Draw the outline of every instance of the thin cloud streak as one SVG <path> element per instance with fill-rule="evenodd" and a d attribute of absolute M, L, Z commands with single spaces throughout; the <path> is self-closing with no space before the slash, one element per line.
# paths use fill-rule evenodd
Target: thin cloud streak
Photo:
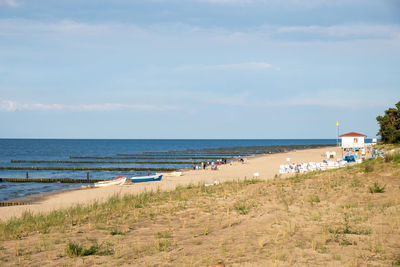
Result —
<path fill-rule="evenodd" d="M 191 65 L 179 67 L 174 70 L 179 71 L 206 71 L 210 70 L 223 71 L 233 71 L 237 70 L 248 71 L 263 71 L 272 69 L 275 70 L 279 70 L 279 68 L 265 62 L 248 62 L 246 63 L 229 64 L 209 65 Z"/>
<path fill-rule="evenodd" d="M 165 111 L 178 110 L 181 108 L 177 106 L 159 105 L 135 104 L 106 103 L 102 104 L 80 104 L 76 105 L 66 104 L 53 104 L 33 103 L 29 104 L 25 103 L 17 103 L 16 101 L 6 100 L 2 100 L 0 103 L 0 111 L 5 112 L 28 111 L 59 111 L 82 112 L 92 112 L 115 111 Z"/>
<path fill-rule="evenodd" d="M 315 8 L 323 6 L 345 6 L 357 4 L 363 4 L 376 3 L 383 0 L 351 0 L 353 1 L 345 0 L 337 0 L 333 1 L 327 0 L 283 0 L 285 1 L 279 0 L 196 0 L 194 1 L 213 4 L 236 5 L 255 5 L 266 4 L 270 6 L 289 8 L 294 8 L 292 7 L 301 8 Z"/>
<path fill-rule="evenodd" d="M 274 108 L 324 108 L 343 109 L 341 108 L 352 109 L 385 108 L 390 101 L 383 99 L 378 100 L 376 99 L 338 99 L 323 97 L 308 97 L 284 98 L 275 100 L 267 99 L 261 99 L 258 97 L 252 96 L 247 93 L 244 93 L 240 95 L 225 96 L 227 95 L 215 95 L 212 99 L 208 98 L 202 98 L 199 95 L 200 101 L 212 105 L 216 105 L 233 106 L 247 108 L 265 109 Z"/>
<path fill-rule="evenodd" d="M 388 39 L 397 38 L 400 33 L 400 26 L 374 25 L 361 24 L 359 25 L 343 25 L 321 26 L 296 26 L 280 27 L 275 31 L 279 34 L 312 34 L 318 37 L 322 37 L 351 38 L 358 39 L 358 38 L 381 39 Z"/>
<path fill-rule="evenodd" d="M 291 99 L 287 99 L 283 101 L 276 101 L 267 104 L 270 106 L 279 107 L 285 108 L 283 107 L 307 107 L 330 108 L 336 108 L 357 109 L 363 109 L 377 107 L 385 107 L 388 102 L 386 101 L 379 101 L 367 99 L 359 99 L 361 100 L 353 99 L 338 99 L 316 98 L 295 98 Z"/>
<path fill-rule="evenodd" d="M 112 23 L 86 23 L 70 20 L 64 20 L 56 22 L 46 23 L 17 19 L 0 19 L 0 35 L 20 36 L 35 35 L 39 34 L 43 36 L 57 34 L 72 37 L 90 36 L 104 38 L 111 36 L 118 39 L 119 37 L 125 39 L 129 36 L 135 36 L 136 39 L 158 39 L 162 40 L 166 38 L 170 40 L 181 39 L 188 36 L 195 37 L 199 40 L 236 42 L 253 40 L 260 41 L 283 41 L 288 42 L 292 41 L 297 42 L 300 35 L 303 41 L 311 40 L 310 41 L 330 39 L 347 40 L 367 39 L 372 40 L 394 40 L 398 41 L 400 38 L 400 25 L 368 24 L 340 25 L 340 24 L 325 26 L 313 25 L 297 26 L 264 25 L 257 27 L 252 27 L 241 31 L 217 28 L 206 28 L 178 23 L 172 24 L 157 24 L 145 26 L 141 26 L 134 24 Z M 265 67 L 265 65 L 256 65 L 260 62 L 249 62 L 247 67 Z M 228 64 L 219 66 L 223 68 L 232 67 L 237 67 L 236 64 Z"/>

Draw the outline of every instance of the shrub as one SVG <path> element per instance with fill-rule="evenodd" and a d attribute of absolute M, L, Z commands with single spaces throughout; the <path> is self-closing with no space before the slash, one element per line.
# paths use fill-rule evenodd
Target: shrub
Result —
<path fill-rule="evenodd" d="M 369 190 L 369 192 L 372 193 L 384 193 L 385 191 L 385 186 L 381 187 L 376 181 L 373 186 L 372 188 L 370 185 Z"/>
<path fill-rule="evenodd" d="M 394 153 L 390 153 L 386 154 L 385 158 L 385 162 L 389 162 L 400 163 L 400 153 L 398 152 Z"/>
<path fill-rule="evenodd" d="M 161 251 L 165 251 L 168 250 L 168 249 L 171 245 L 170 241 L 167 239 L 160 239 L 156 241 L 155 246 L 157 250 L 161 252 Z"/>
<path fill-rule="evenodd" d="M 371 172 L 374 170 L 374 166 L 370 163 L 366 163 L 368 164 L 365 164 L 364 168 L 364 172 L 366 173 Z"/>
<path fill-rule="evenodd" d="M 395 259 L 392 263 L 393 266 L 400 266 L 400 254 L 399 257 L 398 255 L 396 259 L 395 257 Z"/>
<path fill-rule="evenodd" d="M 235 211 L 240 214 L 243 215 L 245 215 L 249 213 L 251 208 L 251 205 L 245 200 L 239 200 L 235 203 L 234 207 Z"/>
<path fill-rule="evenodd" d="M 89 256 L 90 255 L 110 255 L 114 253 L 115 252 L 111 249 L 110 244 L 106 244 L 106 246 L 96 244 L 92 245 L 87 249 L 83 246 L 71 241 L 69 241 L 67 245 L 66 252 L 69 257 Z"/>
<path fill-rule="evenodd" d="M 312 203 L 310 204 L 313 205 L 315 203 L 319 203 L 320 201 L 320 199 L 318 195 L 313 195 L 308 197 L 308 202 Z"/>
<path fill-rule="evenodd" d="M 164 231 L 166 232 L 158 232 L 154 235 L 158 238 L 169 238 L 171 237 L 171 233 L 168 231 Z"/>
<path fill-rule="evenodd" d="M 116 229 L 113 230 L 109 233 L 112 235 L 123 235 L 127 234 Z"/>

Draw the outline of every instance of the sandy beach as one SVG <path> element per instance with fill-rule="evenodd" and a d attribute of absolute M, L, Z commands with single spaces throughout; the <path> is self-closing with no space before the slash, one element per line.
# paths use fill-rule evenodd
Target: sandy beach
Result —
<path fill-rule="evenodd" d="M 299 150 L 290 152 L 248 157 L 244 163 L 236 162 L 220 165 L 216 171 L 209 168 L 205 170 L 193 170 L 185 171 L 183 175 L 179 177 L 164 177 L 162 181 L 158 182 L 100 188 L 81 189 L 77 190 L 56 193 L 47 195 L 39 201 L 35 202 L 31 205 L 3 207 L 0 208 L 0 220 L 6 220 L 15 217 L 21 216 L 24 212 L 29 211 L 35 213 L 45 213 L 56 209 L 67 208 L 77 204 L 88 204 L 97 201 L 104 201 L 113 195 L 136 194 L 147 191 L 156 190 L 172 190 L 181 185 L 205 183 L 211 183 L 215 181 L 223 182 L 232 180 L 253 178 L 253 173 L 259 173 L 259 179 L 270 179 L 279 174 L 279 165 L 286 164 L 286 158 L 290 158 L 290 162 L 296 163 L 313 161 L 316 162 L 326 159 L 325 152 L 330 151 L 335 151 L 337 156 L 341 156 L 340 148 L 334 147 L 327 147 L 315 149 Z"/>

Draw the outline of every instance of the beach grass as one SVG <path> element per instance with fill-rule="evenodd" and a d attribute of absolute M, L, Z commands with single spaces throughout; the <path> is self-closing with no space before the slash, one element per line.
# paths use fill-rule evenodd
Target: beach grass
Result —
<path fill-rule="evenodd" d="M 116 195 L 104 202 L 96 202 L 89 205 L 80 205 L 46 214 L 25 213 L 22 217 L 0 223 L 0 266 L 38 264 L 45 261 L 49 265 L 122 265 L 126 264 L 174 266 L 209 266 L 221 261 L 230 266 L 248 263 L 260 266 L 281 265 L 285 266 L 330 264 L 351 266 L 366 265 L 399 265 L 400 252 L 400 167 L 395 153 L 389 160 L 379 159 L 341 169 L 308 173 L 285 178 L 277 178 L 265 181 L 253 179 L 232 181 L 213 186 L 196 185 L 180 186 L 172 191 L 154 191 L 133 195 Z"/>

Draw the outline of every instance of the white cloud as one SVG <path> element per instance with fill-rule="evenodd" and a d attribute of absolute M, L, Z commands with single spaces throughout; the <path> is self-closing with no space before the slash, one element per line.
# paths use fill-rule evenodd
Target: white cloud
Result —
<path fill-rule="evenodd" d="M 199 0 L 199 2 L 204 2 L 216 4 L 241 4 L 245 3 L 248 4 L 256 2 L 264 2 L 263 0 L 259 1 L 261 0 L 256 1 L 258 0 Z"/>
<path fill-rule="evenodd" d="M 288 98 L 284 100 L 275 101 L 271 103 L 270 101 L 267 106 L 282 107 L 308 107 L 329 108 L 362 109 L 378 107 L 384 107 L 387 105 L 387 101 L 382 100 L 368 99 L 356 99 L 358 98 L 350 99 L 343 99 L 328 97 L 300 97 L 296 98 Z"/>
<path fill-rule="evenodd" d="M 315 26 L 299 26 L 279 27 L 276 29 L 276 33 L 281 34 L 310 34 L 319 37 L 352 38 L 358 39 L 363 38 L 369 39 L 394 38 L 398 36 L 400 32 L 400 26 L 396 25 L 377 25 L 360 24 L 356 25 L 343 25 L 321 26 L 313 25 Z"/>
<path fill-rule="evenodd" d="M 293 108 L 315 108 L 322 109 L 326 108 L 333 109 L 350 109 L 354 110 L 356 109 L 381 108 L 385 108 L 392 101 L 384 96 L 377 98 L 370 98 L 366 96 L 361 98 L 355 95 L 344 99 L 340 97 L 324 94 L 316 96 L 291 96 L 284 95 L 277 99 L 266 98 L 265 96 L 259 96 L 247 91 L 243 91 L 245 92 L 226 95 L 216 92 L 211 95 L 207 94 L 207 95 L 197 93 L 188 95 L 195 99 L 196 99 L 202 103 L 221 106 L 233 106 L 247 108 L 252 108 L 264 110 L 280 108 L 278 109 Z M 336 95 L 340 95 L 341 90 L 337 89 L 336 91 L 332 90 Z"/>
<path fill-rule="evenodd" d="M 241 5 L 246 4 L 258 5 L 261 4 L 266 4 L 270 6 L 290 8 L 314 8 L 324 6 L 345 6 L 358 4 L 362 4 L 377 3 L 382 2 L 382 0 L 337 0 L 333 1 L 329 0 L 195 0 L 195 1 L 214 4 L 236 5 L 241 4 Z"/>
<path fill-rule="evenodd" d="M 280 69 L 268 63 L 264 62 L 248 62 L 246 63 L 229 64 L 209 65 L 192 65 L 184 66 L 176 68 L 177 71 L 202 71 L 213 70 L 228 71 L 233 70 L 233 71 L 237 70 L 246 71 L 263 71 L 272 69 L 276 70 Z"/>
<path fill-rule="evenodd" d="M 0 103 L 0 111 L 6 112 L 25 111 L 61 111 L 84 112 L 92 112 L 115 111 L 156 111 L 177 110 L 181 108 L 177 106 L 159 105 L 137 104 L 103 103 L 105 104 L 79 104 L 75 105 L 71 104 L 54 104 L 32 103 L 18 103 L 15 101 L 6 100 L 2 100 Z"/>
<path fill-rule="evenodd" d="M 14 101 L 7 100 L 3 100 L 1 101 L 0 102 L 0 111 L 5 111 L 12 112 L 17 110 L 17 103 Z"/>
<path fill-rule="evenodd" d="M 20 36 L 22 37 L 40 35 L 41 39 L 47 37 L 52 39 L 55 34 L 69 38 L 87 38 L 94 37 L 100 40 L 125 40 L 121 43 L 128 43 L 129 41 L 142 42 L 150 41 L 155 44 L 159 42 L 166 43 L 179 42 L 183 39 L 191 40 L 195 43 L 209 44 L 212 43 L 236 44 L 245 45 L 251 43 L 270 42 L 274 41 L 283 42 L 288 42 L 324 40 L 351 40 L 360 39 L 393 40 L 398 41 L 400 37 L 400 25 L 366 24 L 318 26 L 320 25 L 296 26 L 265 25 L 257 27 L 248 28 L 241 31 L 221 28 L 198 27 L 179 23 L 171 24 L 162 24 L 143 26 L 139 26 L 134 24 L 114 23 L 84 23 L 68 20 L 46 23 L 28 20 L 14 19 L 0 19 L 0 35 Z M 256 65 L 265 62 L 248 62 L 239 65 L 248 64 L 247 68 L 262 68 L 267 65 Z M 221 65 L 221 68 L 237 68 L 236 64 Z"/>
<path fill-rule="evenodd" d="M 16 7 L 20 6 L 20 4 L 15 0 L 0 0 L 0 6 Z"/>

